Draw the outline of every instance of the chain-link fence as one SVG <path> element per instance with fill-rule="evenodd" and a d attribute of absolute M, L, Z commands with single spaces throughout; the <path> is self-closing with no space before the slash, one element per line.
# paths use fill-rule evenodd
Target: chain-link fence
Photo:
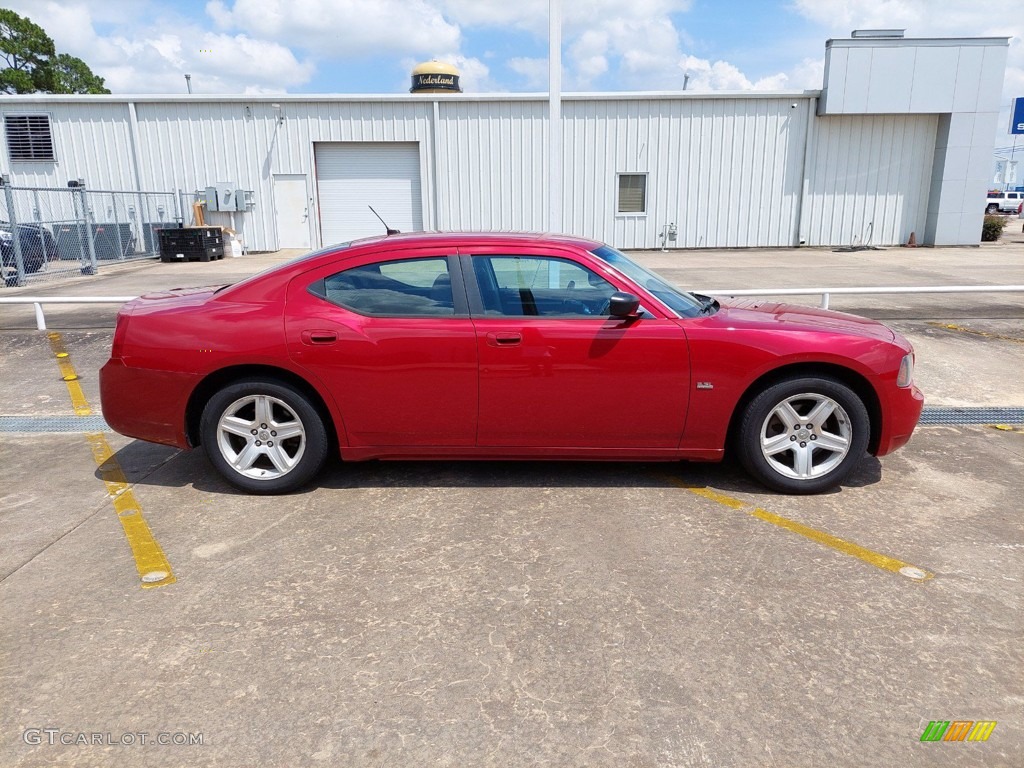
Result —
<path fill-rule="evenodd" d="M 94 274 L 103 267 L 135 259 L 152 257 L 159 254 L 159 229 L 176 226 L 181 216 L 177 193 L 89 190 L 84 187 L 52 188 L 15 187 L 4 185 L 0 197 L 0 248 L 4 286 L 19 286 L 45 282 L 76 274 Z"/>

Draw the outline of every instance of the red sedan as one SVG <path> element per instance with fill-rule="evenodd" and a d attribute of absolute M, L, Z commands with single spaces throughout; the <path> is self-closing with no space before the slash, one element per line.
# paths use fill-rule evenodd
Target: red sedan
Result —
<path fill-rule="evenodd" d="M 911 344 L 878 322 L 835 312 L 756 301 L 721 301 L 679 290 L 607 245 L 572 237 L 518 234 L 415 234 L 390 236 L 331 246 L 230 286 L 167 291 L 127 303 L 119 313 L 110 361 L 101 370 L 102 412 L 114 430 L 131 437 L 186 448 L 202 445 L 214 466 L 231 484 L 253 493 L 291 492 L 314 478 L 334 450 L 344 459 L 609 459 L 718 461 L 729 447 L 753 476 L 773 490 L 810 494 L 837 487 L 867 452 L 881 457 L 909 441 L 924 401 L 912 380 L 914 359 Z"/>

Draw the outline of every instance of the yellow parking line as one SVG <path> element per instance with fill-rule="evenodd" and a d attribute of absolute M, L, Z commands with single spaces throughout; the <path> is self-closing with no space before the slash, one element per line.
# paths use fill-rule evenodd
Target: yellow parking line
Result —
<path fill-rule="evenodd" d="M 78 376 L 70 360 L 69 354 L 66 350 L 60 333 L 50 332 L 48 336 L 51 348 L 54 354 L 64 381 L 68 390 L 76 415 L 84 416 L 91 415 L 92 411 L 86 399 L 83 391 L 78 381 Z"/>
<path fill-rule="evenodd" d="M 958 324 L 929 321 L 928 325 L 949 330 L 965 333 L 990 339 L 1009 342 L 1019 344 L 1024 344 L 1024 338 L 1016 337 L 976 330 Z"/>
<path fill-rule="evenodd" d="M 133 555 L 143 588 L 159 587 L 174 583 L 176 579 L 166 556 L 156 540 L 113 452 L 103 433 L 88 433 L 86 436 Z M 91 415 L 92 411 L 78 381 L 78 375 L 73 366 L 60 333 L 50 332 L 48 338 L 77 415 L 84 416 Z"/>
<path fill-rule="evenodd" d="M 118 463 L 108 442 L 102 433 L 90 433 L 85 435 L 91 446 L 94 458 L 108 491 L 134 557 L 143 588 L 165 586 L 176 581 L 165 554 L 155 538 L 142 513 L 141 506 L 135 497 Z"/>
<path fill-rule="evenodd" d="M 878 568 L 896 573 L 917 581 L 921 581 L 933 578 L 933 574 L 909 563 L 874 551 L 819 530 L 781 516 L 743 501 L 706 488 L 693 486 L 672 477 L 667 477 L 668 482 L 692 493 L 730 508 L 743 511 L 752 516 L 797 534 L 850 556 L 855 557 Z"/>

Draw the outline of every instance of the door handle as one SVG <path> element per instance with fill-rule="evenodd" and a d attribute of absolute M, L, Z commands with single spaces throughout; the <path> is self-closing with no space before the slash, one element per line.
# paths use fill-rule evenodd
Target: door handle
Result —
<path fill-rule="evenodd" d="M 522 334 L 518 332 L 491 332 L 486 335 L 488 345 L 495 346 L 514 346 L 519 345 L 522 341 Z"/>
<path fill-rule="evenodd" d="M 309 345 L 318 345 L 331 344 L 337 341 L 337 333 L 329 330 L 308 330 L 301 333 L 301 338 L 303 343 Z"/>

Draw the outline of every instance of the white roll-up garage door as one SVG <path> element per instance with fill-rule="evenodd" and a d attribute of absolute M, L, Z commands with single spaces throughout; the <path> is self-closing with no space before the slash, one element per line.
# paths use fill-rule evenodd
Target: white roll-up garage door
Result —
<path fill-rule="evenodd" d="M 384 227 L 367 206 L 372 206 L 390 227 L 405 232 L 422 230 L 422 215 L 419 150 L 416 142 L 397 142 L 377 143 L 361 142 L 325 143 L 317 142 L 314 147 L 321 233 L 323 246 L 364 237 L 385 234 Z"/>

